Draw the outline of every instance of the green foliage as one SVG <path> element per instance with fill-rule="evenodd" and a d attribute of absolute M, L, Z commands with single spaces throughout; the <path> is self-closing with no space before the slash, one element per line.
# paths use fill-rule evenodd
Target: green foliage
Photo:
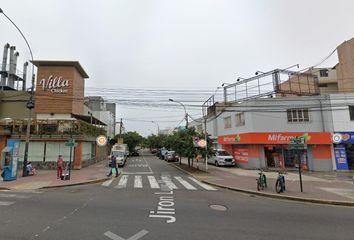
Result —
<path fill-rule="evenodd" d="M 146 147 L 151 148 L 160 148 L 164 146 L 163 144 L 165 140 L 166 136 L 167 135 L 151 135 L 146 138 L 145 143 Z"/>
<path fill-rule="evenodd" d="M 127 144 L 130 152 L 132 151 L 138 146 L 142 143 L 143 139 L 142 135 L 141 137 L 137 132 L 128 132 L 124 134 L 121 134 L 120 137 L 123 138 L 124 143 Z M 119 137 L 119 135 L 116 135 L 114 139 L 114 142 L 117 142 L 117 140 Z"/>
<path fill-rule="evenodd" d="M 83 134 L 83 135 L 96 137 L 100 135 L 106 135 L 106 131 L 102 128 L 99 128 L 87 123 L 83 121 L 79 121 L 79 128 L 77 128 L 75 127 L 72 131 L 73 134 Z"/>
<path fill-rule="evenodd" d="M 150 148 L 159 148 L 164 147 L 170 150 L 174 150 L 183 157 L 194 158 L 199 154 L 202 154 L 205 158 L 206 152 L 205 148 L 195 147 L 193 143 L 193 137 L 199 137 L 199 139 L 204 139 L 204 135 L 196 132 L 194 128 L 187 129 L 180 129 L 171 135 L 158 135 L 160 136 L 153 135 L 149 136 L 146 140 L 146 146 Z M 211 141 L 209 139 L 207 146 L 207 152 L 208 156 L 211 156 L 213 152 L 213 146 Z"/>

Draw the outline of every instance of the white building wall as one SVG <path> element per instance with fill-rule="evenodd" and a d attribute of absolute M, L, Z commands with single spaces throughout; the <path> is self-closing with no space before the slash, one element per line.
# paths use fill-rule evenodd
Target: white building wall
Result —
<path fill-rule="evenodd" d="M 223 112 L 217 119 L 217 127 L 218 135 L 226 135 L 238 133 L 253 132 L 322 132 L 324 128 L 323 129 L 324 120 L 319 109 L 320 104 L 319 97 L 298 97 L 296 98 L 278 98 L 260 99 L 242 103 L 236 106 L 227 108 L 227 111 Z M 287 115 L 287 109 L 291 109 L 293 108 L 308 108 L 310 120 L 309 122 L 288 122 Z M 245 119 L 245 126 L 236 126 L 236 114 L 244 111 Z M 229 116 L 231 116 L 232 123 L 231 128 L 225 129 L 224 122 L 224 118 Z"/>
<path fill-rule="evenodd" d="M 350 121 L 349 107 L 347 106 L 354 106 L 354 94 L 352 93 L 342 93 L 340 94 L 333 94 L 329 95 L 329 100 L 331 105 L 331 109 L 330 113 L 327 113 L 328 121 L 332 122 L 333 123 L 333 127 L 332 131 L 335 132 L 341 132 L 339 131 L 348 132 L 354 132 L 354 121 Z"/>
<path fill-rule="evenodd" d="M 107 137 L 109 137 L 113 138 L 114 136 L 114 118 L 113 114 L 109 111 L 95 111 L 94 114 L 99 116 L 98 119 L 107 125 L 106 128 L 107 133 Z"/>

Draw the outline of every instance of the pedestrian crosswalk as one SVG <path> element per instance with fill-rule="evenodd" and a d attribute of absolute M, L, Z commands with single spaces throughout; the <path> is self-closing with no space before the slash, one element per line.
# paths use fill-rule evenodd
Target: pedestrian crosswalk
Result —
<path fill-rule="evenodd" d="M 117 178 L 110 179 L 102 183 L 101 186 L 106 187 L 112 187 L 116 189 L 125 189 L 129 188 L 138 189 L 159 189 L 163 186 L 173 190 L 181 189 L 194 191 L 197 190 L 204 190 L 213 191 L 217 190 L 217 189 L 209 185 L 203 183 L 192 177 L 172 176 L 166 175 L 162 175 L 158 177 L 153 175 L 141 175 L 123 174 L 120 178 L 116 179 Z"/>
<path fill-rule="evenodd" d="M 7 191 L 0 191 L 0 207 L 10 206 L 16 203 L 16 200 L 21 199 L 30 198 L 28 197 L 30 196 L 19 193 L 15 193 L 5 190 Z"/>

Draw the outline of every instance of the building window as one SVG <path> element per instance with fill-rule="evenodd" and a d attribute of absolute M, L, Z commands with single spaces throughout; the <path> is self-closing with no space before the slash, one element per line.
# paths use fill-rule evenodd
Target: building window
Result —
<path fill-rule="evenodd" d="M 348 106 L 349 108 L 350 120 L 353 121 L 354 121 L 354 106 Z"/>
<path fill-rule="evenodd" d="M 232 124 L 231 123 L 231 116 L 227 117 L 225 117 L 224 120 L 224 127 L 225 129 L 230 128 L 231 128 Z"/>
<path fill-rule="evenodd" d="M 308 109 L 288 109 L 287 112 L 287 118 L 288 122 L 309 122 L 309 114 Z"/>
<path fill-rule="evenodd" d="M 320 77 L 328 77 L 328 69 L 322 69 L 318 72 L 320 73 Z"/>
<path fill-rule="evenodd" d="M 245 120 L 244 113 L 239 113 L 235 115 L 236 119 L 236 126 L 244 126 L 245 124 Z"/>

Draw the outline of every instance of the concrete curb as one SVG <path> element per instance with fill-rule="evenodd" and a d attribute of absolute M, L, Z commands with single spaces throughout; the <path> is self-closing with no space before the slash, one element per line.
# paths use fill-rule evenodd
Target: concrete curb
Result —
<path fill-rule="evenodd" d="M 202 180 L 197 177 L 191 173 L 181 168 L 174 164 L 173 165 L 174 167 L 191 176 L 192 176 L 202 182 L 214 186 L 226 189 L 244 193 L 252 194 L 275 199 L 279 199 L 295 201 L 320 204 L 331 205 L 341 206 L 354 207 L 354 202 L 344 201 L 329 200 L 317 199 L 306 198 L 296 197 L 278 194 L 272 194 L 259 191 L 256 191 L 239 188 L 232 187 L 224 185 L 218 184 L 213 183 L 206 180 Z"/>
<path fill-rule="evenodd" d="M 45 189 L 60 188 L 74 186 L 82 185 L 86 185 L 91 184 L 98 183 L 106 181 L 110 179 L 109 177 L 105 177 L 105 178 L 96 179 L 94 180 L 86 181 L 75 183 L 71 183 L 63 185 L 59 185 L 45 186 L 38 189 Z"/>

